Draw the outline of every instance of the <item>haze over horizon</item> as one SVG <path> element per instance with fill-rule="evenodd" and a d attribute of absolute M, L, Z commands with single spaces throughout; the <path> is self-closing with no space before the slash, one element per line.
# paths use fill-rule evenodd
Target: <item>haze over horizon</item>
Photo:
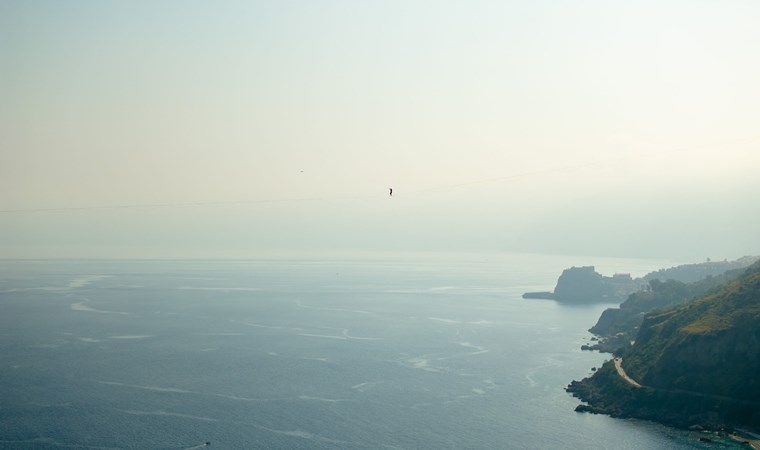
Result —
<path fill-rule="evenodd" d="M 705 260 L 759 254 L 760 130 L 760 60 L 754 56 L 760 43 L 760 4 L 752 1 L 612 1 L 460 2 L 187 2 L 5 1 L 0 8 L 0 258 L 89 257 L 255 257 L 290 253 L 456 251 L 522 252 Z"/>

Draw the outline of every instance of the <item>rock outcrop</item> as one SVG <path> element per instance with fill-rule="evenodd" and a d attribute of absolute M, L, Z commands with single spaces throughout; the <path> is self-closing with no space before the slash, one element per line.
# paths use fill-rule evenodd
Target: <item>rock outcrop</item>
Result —
<path fill-rule="evenodd" d="M 554 292 L 531 292 L 523 294 L 523 298 L 538 298 L 553 299 L 559 302 L 580 304 L 585 303 L 619 303 L 626 299 L 630 294 L 639 290 L 646 285 L 640 280 L 633 280 L 629 274 L 616 274 L 611 277 L 602 275 L 596 272 L 594 266 L 585 266 L 581 267 L 572 267 L 563 271 L 558 280 Z"/>

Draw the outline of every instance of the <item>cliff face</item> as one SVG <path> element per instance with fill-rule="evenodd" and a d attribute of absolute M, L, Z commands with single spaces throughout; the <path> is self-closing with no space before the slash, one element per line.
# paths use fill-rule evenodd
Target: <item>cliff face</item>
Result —
<path fill-rule="evenodd" d="M 645 366 L 643 376 L 639 378 L 644 384 L 663 389 L 675 389 L 716 396 L 723 396 L 757 402 L 760 408 L 760 386 L 758 356 L 760 352 L 760 332 L 757 325 L 748 323 L 706 334 L 700 333 L 679 332 L 679 336 L 669 340 L 674 341 L 664 349 L 657 364 Z"/>
<path fill-rule="evenodd" d="M 611 277 L 604 276 L 596 272 L 593 266 L 566 268 L 560 276 L 553 293 L 527 293 L 522 296 L 526 298 L 547 298 L 566 303 L 617 303 L 622 301 L 629 295 L 642 287 L 640 280 L 634 280 L 628 275 L 615 275 Z"/>
<path fill-rule="evenodd" d="M 712 428 L 736 425 L 760 428 L 760 347 L 760 262 L 751 265 L 743 275 L 720 288 L 689 303 L 645 316 L 634 344 L 623 353 L 623 367 L 629 376 L 645 387 L 637 389 L 621 382 L 611 364 L 607 364 L 593 376 L 582 381 L 574 383 L 567 389 L 590 404 L 579 409 L 627 417 L 639 417 L 681 426 L 697 424 Z"/>
<path fill-rule="evenodd" d="M 574 303 L 605 302 L 612 303 L 620 302 L 632 293 L 636 291 L 642 286 L 628 275 L 616 275 L 608 278 L 596 272 L 593 266 L 573 267 L 569 269 L 565 269 L 559 278 L 553 296 L 559 301 Z"/>

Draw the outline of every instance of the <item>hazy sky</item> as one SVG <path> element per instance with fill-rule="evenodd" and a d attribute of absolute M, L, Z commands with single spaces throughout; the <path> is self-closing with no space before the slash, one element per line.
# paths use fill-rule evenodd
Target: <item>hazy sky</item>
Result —
<path fill-rule="evenodd" d="M 760 2 L 723 0 L 593 1 L 178 1 L 146 2 L 5 0 L 0 9 L 0 257 L 250 257 L 297 252 L 370 251 L 522 251 L 619 256 L 659 256 L 679 259 L 728 258 L 760 253 L 760 82 Z"/>

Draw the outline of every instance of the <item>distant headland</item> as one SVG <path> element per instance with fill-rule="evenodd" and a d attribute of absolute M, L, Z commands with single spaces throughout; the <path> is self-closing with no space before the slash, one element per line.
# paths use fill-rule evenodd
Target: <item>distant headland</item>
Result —
<path fill-rule="evenodd" d="M 759 258 L 748 256 L 732 261 L 709 261 L 698 263 L 681 265 L 652 272 L 640 278 L 633 278 L 627 273 L 617 273 L 611 276 L 605 276 L 598 273 L 593 266 L 572 267 L 564 270 L 558 279 L 554 292 L 527 292 L 523 294 L 523 298 L 530 299 L 551 299 L 561 303 L 576 304 L 601 303 L 620 303 L 626 301 L 630 295 L 637 292 L 650 290 L 650 281 L 655 280 L 665 281 L 672 280 L 686 283 L 700 280 L 725 273 L 730 270 L 748 267 Z"/>
<path fill-rule="evenodd" d="M 619 303 L 632 293 L 644 288 L 645 284 L 639 280 L 635 280 L 628 274 L 615 274 L 610 277 L 602 275 L 596 272 L 594 266 L 585 266 L 581 267 L 572 267 L 563 271 L 558 280 L 554 292 L 530 292 L 523 294 L 523 298 L 551 299 L 564 303 Z"/>

